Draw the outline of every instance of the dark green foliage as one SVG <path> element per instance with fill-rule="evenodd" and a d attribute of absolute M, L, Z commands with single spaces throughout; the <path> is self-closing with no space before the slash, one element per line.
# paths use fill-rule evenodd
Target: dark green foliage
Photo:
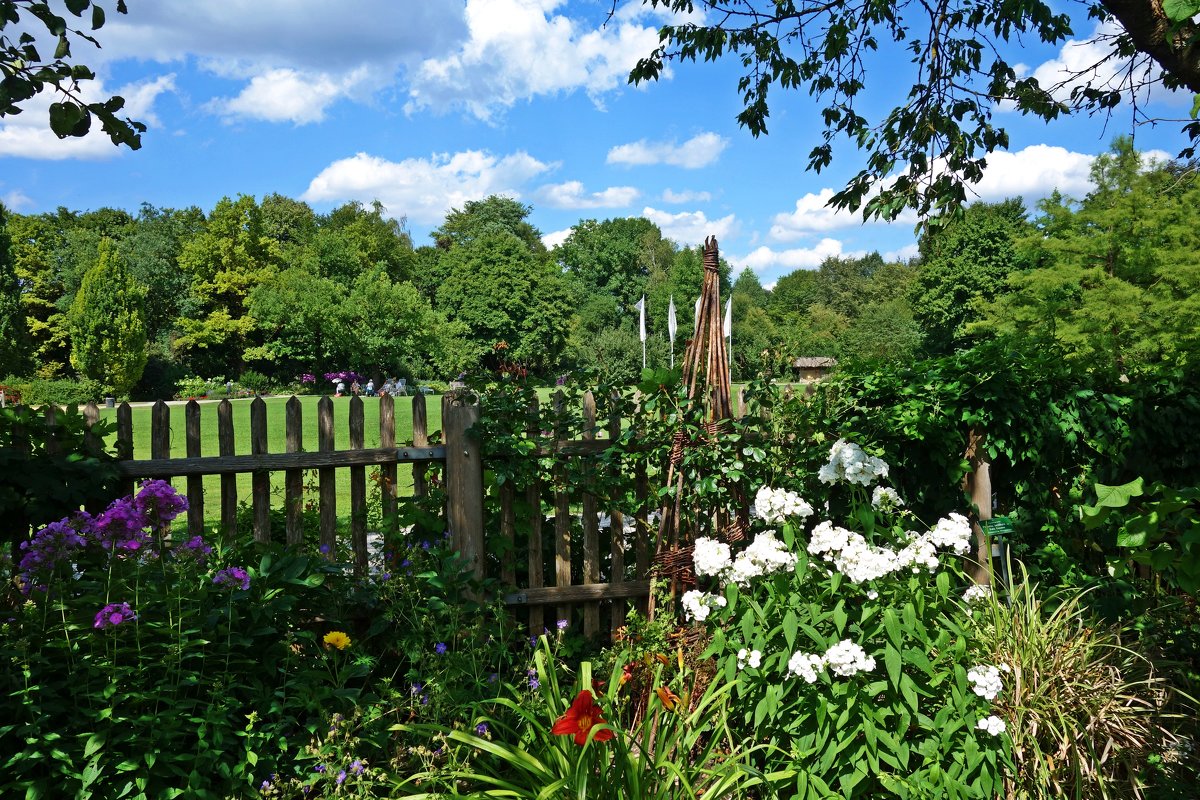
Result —
<path fill-rule="evenodd" d="M 111 240 L 102 239 L 99 246 L 99 259 L 94 267 L 87 272 L 71 306 L 69 321 L 72 344 L 71 363 L 81 374 L 102 384 L 108 392 L 124 396 L 140 378 L 147 360 L 147 340 L 144 316 L 145 289 L 130 275 L 124 261 L 117 253 Z"/>
<path fill-rule="evenodd" d="M 120 493 L 115 458 L 99 445 L 100 438 L 110 433 L 110 427 L 100 422 L 92 430 L 96 438 L 90 437 L 82 414 L 68 407 L 59 411 L 54 428 L 48 428 L 40 409 L 0 408 L 0 514 L 6 521 L 4 542 L 16 553 L 17 545 L 27 537 L 31 527 L 38 528 L 81 507 L 98 511 Z"/>
<path fill-rule="evenodd" d="M 7 228 L 7 209 L 0 203 L 0 375 L 15 374 L 25 374 L 30 367 L 29 352 L 30 344 L 24 311 L 20 301 L 20 289 L 16 275 L 10 235 Z"/>

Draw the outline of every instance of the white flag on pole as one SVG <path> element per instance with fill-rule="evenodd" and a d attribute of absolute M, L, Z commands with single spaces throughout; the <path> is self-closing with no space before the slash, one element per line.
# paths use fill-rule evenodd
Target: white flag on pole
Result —
<path fill-rule="evenodd" d="M 672 294 L 669 301 L 668 318 L 668 326 L 670 339 L 673 342 L 676 336 L 677 330 L 676 309 L 673 300 L 673 296 Z"/>
<path fill-rule="evenodd" d="M 645 298 L 644 294 L 636 305 L 639 311 L 640 319 L 640 341 L 645 342 L 647 338 L 646 332 L 645 309 Z"/>
<path fill-rule="evenodd" d="M 723 326 L 723 335 L 726 339 L 731 337 L 731 307 L 732 297 L 730 296 L 727 300 L 724 317 Z"/>
<path fill-rule="evenodd" d="M 699 318 L 702 296 L 697 298 L 695 303 L 694 322 L 694 335 L 698 334 L 699 322 Z"/>

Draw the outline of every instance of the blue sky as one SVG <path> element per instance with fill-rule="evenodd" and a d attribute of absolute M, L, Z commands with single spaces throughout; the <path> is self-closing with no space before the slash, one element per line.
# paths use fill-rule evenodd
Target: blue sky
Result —
<path fill-rule="evenodd" d="M 820 140 L 816 107 L 805 92 L 774 92 L 769 135 L 756 139 L 738 126 L 737 63 L 675 65 L 657 84 L 627 86 L 628 69 L 655 46 L 663 16 L 634 2 L 621 2 L 612 20 L 605 0 L 131 0 L 127 17 L 109 13 L 99 51 L 79 42 L 74 52 L 98 72 L 96 94 L 121 93 L 132 116 L 149 124 L 140 152 L 114 148 L 103 135 L 61 142 L 47 130 L 44 99 L 0 123 L 0 200 L 19 212 L 153 205 L 210 209 L 221 196 L 283 194 L 305 200 L 321 212 L 349 200 L 382 201 L 391 215 L 404 218 L 419 245 L 450 208 L 498 192 L 533 205 L 532 221 L 553 245 L 580 219 L 646 215 L 680 244 L 693 245 L 712 233 L 735 266 L 754 268 L 765 285 L 798 268 L 814 268 L 828 255 L 870 252 L 904 256 L 915 252 L 912 217 L 884 225 L 823 208 L 824 200 L 863 164 L 862 156 L 847 144 L 837 146 L 833 167 L 819 175 L 805 171 L 808 150 Z M 1031 205 L 1056 187 L 1076 198 L 1086 193 L 1089 162 L 1119 134 L 1133 132 L 1128 108 L 1110 120 L 1081 117 L 1049 124 L 1007 113 L 1011 150 L 993 155 L 978 194 L 989 201 L 1020 195 Z M 1076 40 L 1056 49 L 1032 43 L 1010 56 L 1039 77 L 1095 58 L 1095 23 L 1079 19 Z M 867 109 L 895 102 L 909 87 L 906 55 L 883 52 L 872 67 Z M 1137 128 L 1137 147 L 1163 158 L 1184 146 L 1177 122 Z M 1160 117 L 1183 117 L 1191 98 L 1159 96 L 1149 110 Z"/>

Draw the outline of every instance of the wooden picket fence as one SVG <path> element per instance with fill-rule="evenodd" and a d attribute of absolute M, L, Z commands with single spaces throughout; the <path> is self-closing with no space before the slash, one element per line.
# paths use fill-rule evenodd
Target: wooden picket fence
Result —
<path fill-rule="evenodd" d="M 542 485 L 499 487 L 499 524 L 485 531 L 484 466 L 480 444 L 470 431 L 480 417 L 480 406 L 464 404 L 452 394 L 442 396 L 442 443 L 430 445 L 425 395 L 412 396 L 412 436 L 410 442 L 397 442 L 394 398 L 379 398 L 379 448 L 365 448 L 363 399 L 349 398 L 348 447 L 336 448 L 332 398 L 318 400 L 316 451 L 305 450 L 301 402 L 293 396 L 285 405 L 285 452 L 267 452 L 267 404 L 259 397 L 250 402 L 249 453 L 237 455 L 232 403 L 223 399 L 217 406 L 218 453 L 201 453 L 201 408 L 194 399 L 183 406 L 185 456 L 172 455 L 171 419 L 180 410 L 160 401 L 151 408 L 150 459 L 134 459 L 132 410 L 126 402 L 115 408 L 117 466 L 130 492 L 136 480 L 184 478 L 189 505 L 186 523 L 189 535 L 205 532 L 205 476 L 219 476 L 220 529 L 227 538 L 236 535 L 239 503 L 236 475 L 250 473 L 253 537 L 260 542 L 271 541 L 271 474 L 283 472 L 285 530 L 288 546 L 299 546 L 303 540 L 304 472 L 317 470 L 320 547 L 337 550 L 336 470 L 350 470 L 349 538 L 355 567 L 360 574 L 368 570 L 367 468 L 379 468 L 383 519 L 393 519 L 397 508 L 397 467 L 404 463 L 413 465 L 413 495 L 427 495 L 430 470 L 439 471 L 446 498 L 445 516 L 452 543 L 478 577 L 498 578 L 507 589 L 505 603 L 515 608 L 526 608 L 530 631 L 540 633 L 546 626 L 546 607 L 553 607 L 553 620 L 579 621 L 588 638 L 619 629 L 631 602 L 644 606 L 648 594 L 652 527 L 644 510 L 628 520 L 620 508 L 607 511 L 608 527 L 600 526 L 601 501 L 593 495 L 571 491 L 559 477 L 566 467 L 556 467 L 551 516 L 542 515 Z M 561 439 L 558 433 L 527 458 L 594 458 L 620 436 L 621 419 L 597 426 L 595 401 L 589 392 L 583 398 L 583 433 L 581 439 Z M 650 491 L 644 466 L 635 475 L 637 507 L 643 508 Z M 81 411 L 90 425 L 99 419 L 99 408 L 91 402 Z M 518 519 L 518 496 L 525 500 L 529 516 Z M 487 536 L 502 537 L 499 547 L 488 548 Z M 46 409 L 47 424 L 53 425 L 55 410 Z M 571 510 L 582 508 L 582 518 Z"/>

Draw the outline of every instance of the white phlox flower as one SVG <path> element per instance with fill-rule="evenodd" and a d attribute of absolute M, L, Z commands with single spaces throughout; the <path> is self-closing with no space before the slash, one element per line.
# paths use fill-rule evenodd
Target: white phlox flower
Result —
<path fill-rule="evenodd" d="M 831 521 L 825 521 L 820 523 L 812 530 L 807 548 L 808 553 L 814 555 L 825 555 L 826 560 L 833 560 L 834 554 L 845 548 L 850 537 L 854 535 L 851 531 L 835 526 Z"/>
<path fill-rule="evenodd" d="M 751 578 L 782 571 L 794 572 L 798 557 L 794 554 L 789 552 L 783 542 L 777 539 L 774 531 L 765 531 L 757 534 L 754 541 L 736 556 L 728 573 L 728 580 L 743 586 L 747 585 Z"/>
<path fill-rule="evenodd" d="M 973 691 L 979 696 L 989 701 L 994 700 L 1000 693 L 1002 689 L 1002 683 L 1000 675 L 1000 669 L 995 666 L 987 665 L 971 667 L 967 674 L 968 679 L 972 684 Z"/>
<path fill-rule="evenodd" d="M 818 655 L 798 651 L 792 655 L 788 663 L 788 672 L 802 678 L 808 683 L 815 683 L 818 678 L 818 673 L 824 669 L 824 659 Z"/>
<path fill-rule="evenodd" d="M 823 482 L 831 484 L 840 480 L 845 482 L 868 486 L 876 480 L 888 476 L 889 465 L 881 459 L 868 455 L 857 444 L 841 439 L 831 447 L 829 462 L 820 468 L 818 478 Z"/>
<path fill-rule="evenodd" d="M 1006 724 L 1002 719 L 994 715 L 978 720 L 976 728 L 982 730 L 993 736 L 998 736 L 1006 731 Z"/>
<path fill-rule="evenodd" d="M 748 666 L 753 669 L 758 669 L 761 663 L 761 652 L 758 650 L 750 650 L 743 648 L 737 653 L 738 670 L 742 669 Z"/>
<path fill-rule="evenodd" d="M 834 565 L 852 582 L 858 584 L 884 577 L 898 569 L 897 553 L 888 548 L 871 545 L 860 534 L 852 533 L 849 538 L 846 547 L 834 556 Z"/>
<path fill-rule="evenodd" d="M 710 538 L 701 537 L 696 539 L 693 554 L 694 569 L 697 576 L 721 577 L 732 565 L 731 555 L 729 545 Z"/>
<path fill-rule="evenodd" d="M 970 605 L 977 605 L 982 604 L 988 601 L 992 598 L 992 590 L 991 586 L 983 584 L 973 584 L 964 591 L 963 600 Z"/>
<path fill-rule="evenodd" d="M 973 537 L 970 523 L 965 516 L 957 513 L 953 513 L 942 519 L 937 524 L 927 535 L 936 547 L 948 549 L 960 555 L 969 552 Z"/>
<path fill-rule="evenodd" d="M 909 568 L 913 572 L 919 572 L 922 566 L 933 572 L 939 565 L 935 543 L 928 534 L 920 534 L 910 531 L 905 533 L 908 537 L 908 543 L 897 555 L 898 567 L 903 568 Z"/>
<path fill-rule="evenodd" d="M 867 655 L 861 646 L 847 639 L 842 641 L 828 649 L 824 657 L 825 663 L 833 673 L 843 677 L 850 677 L 861 671 L 872 671 L 875 667 L 876 663 L 874 658 Z"/>
<path fill-rule="evenodd" d="M 812 506 L 796 493 L 782 489 L 776 489 L 764 486 L 758 490 L 752 509 L 753 514 L 770 524 L 778 524 L 786 521 L 791 518 L 806 518 L 813 513 Z"/>
<path fill-rule="evenodd" d="M 878 509 L 895 509 L 905 505 L 894 488 L 882 485 L 878 485 L 874 490 L 872 494 L 872 506 Z"/>
<path fill-rule="evenodd" d="M 728 604 L 724 596 L 710 594 L 697 590 L 690 590 L 682 595 L 681 602 L 688 619 L 700 622 L 704 622 L 714 608 L 723 608 Z"/>

